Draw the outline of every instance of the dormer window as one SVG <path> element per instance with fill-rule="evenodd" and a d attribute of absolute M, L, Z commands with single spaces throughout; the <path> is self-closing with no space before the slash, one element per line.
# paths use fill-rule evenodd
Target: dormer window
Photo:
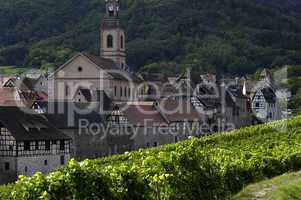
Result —
<path fill-rule="evenodd" d="M 107 48 L 113 48 L 113 36 L 112 35 L 108 35 L 107 38 Z"/>

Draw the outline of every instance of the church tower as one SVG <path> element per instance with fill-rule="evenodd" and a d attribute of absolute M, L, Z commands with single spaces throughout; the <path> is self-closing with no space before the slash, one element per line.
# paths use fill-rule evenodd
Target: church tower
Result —
<path fill-rule="evenodd" d="M 105 58 L 107 58 L 113 60 L 120 69 L 124 70 L 128 70 L 128 68 L 126 64 L 126 59 L 125 38 L 125 34 L 123 29 L 121 26 L 119 17 L 120 5 L 120 1 L 118 0 L 106 0 L 106 13 L 103 20 L 101 27 L 100 33 L 100 43 L 101 41 L 100 50 L 100 55 Z"/>

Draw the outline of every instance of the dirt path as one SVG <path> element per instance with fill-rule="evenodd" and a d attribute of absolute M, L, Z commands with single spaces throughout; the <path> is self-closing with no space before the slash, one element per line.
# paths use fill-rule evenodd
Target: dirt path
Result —
<path fill-rule="evenodd" d="M 233 197 L 232 200 L 272 200 L 271 197 L 274 191 L 278 189 L 279 187 L 298 180 L 301 180 L 301 171 L 299 172 L 287 174 L 268 180 L 263 181 L 246 187 L 238 194 Z"/>

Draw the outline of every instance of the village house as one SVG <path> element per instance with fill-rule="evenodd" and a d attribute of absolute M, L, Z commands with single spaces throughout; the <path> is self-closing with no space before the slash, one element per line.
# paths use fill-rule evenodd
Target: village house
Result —
<path fill-rule="evenodd" d="M 201 129 L 202 122 L 200 116 L 189 102 L 186 101 L 182 102 L 170 99 L 153 102 L 149 101 L 143 102 L 131 102 L 124 104 L 116 105 L 107 119 L 108 124 L 108 129 L 111 129 L 119 131 L 119 135 L 123 135 L 126 130 L 126 134 L 131 136 L 131 144 L 133 145 L 128 148 L 135 149 L 144 148 L 177 142 L 181 140 L 188 139 L 189 136 L 198 136 L 202 134 Z"/>
<path fill-rule="evenodd" d="M 128 144 L 128 140 L 125 138 L 121 138 L 119 143 L 114 144 L 110 143 L 111 138 L 107 135 L 106 128 L 106 111 L 112 108 L 108 107 L 102 107 L 104 105 L 110 106 L 110 102 L 103 103 L 95 102 L 86 103 L 70 102 L 43 102 L 37 101 L 32 105 L 32 109 L 46 118 L 49 123 L 53 125 L 62 132 L 71 137 L 73 142 L 71 148 L 71 156 L 78 160 L 83 160 L 89 158 L 94 158 L 109 155 L 115 152 L 115 148 L 121 149 L 123 146 Z"/>
<path fill-rule="evenodd" d="M 276 96 L 274 92 L 271 88 L 259 88 L 255 93 L 252 99 L 252 109 L 255 113 L 258 119 L 262 121 L 263 122 L 270 122 L 279 119 L 278 106 L 277 108 Z"/>
<path fill-rule="evenodd" d="M 29 109 L 14 107 L 0 107 L 0 184 L 7 183 L 16 180 L 18 175 L 30 176 L 39 171 L 43 173 L 49 172 L 65 164 L 70 158 L 70 150 L 71 138 L 61 132 L 48 123 L 43 117 L 36 114 Z"/>

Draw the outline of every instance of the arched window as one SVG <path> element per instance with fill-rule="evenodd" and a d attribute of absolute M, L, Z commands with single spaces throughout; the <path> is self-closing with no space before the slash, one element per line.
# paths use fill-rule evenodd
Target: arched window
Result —
<path fill-rule="evenodd" d="M 113 36 L 112 35 L 108 35 L 107 38 L 107 48 L 113 48 Z"/>
<path fill-rule="evenodd" d="M 121 35 L 120 40 L 120 46 L 122 50 L 124 47 L 124 39 L 123 35 Z"/>

